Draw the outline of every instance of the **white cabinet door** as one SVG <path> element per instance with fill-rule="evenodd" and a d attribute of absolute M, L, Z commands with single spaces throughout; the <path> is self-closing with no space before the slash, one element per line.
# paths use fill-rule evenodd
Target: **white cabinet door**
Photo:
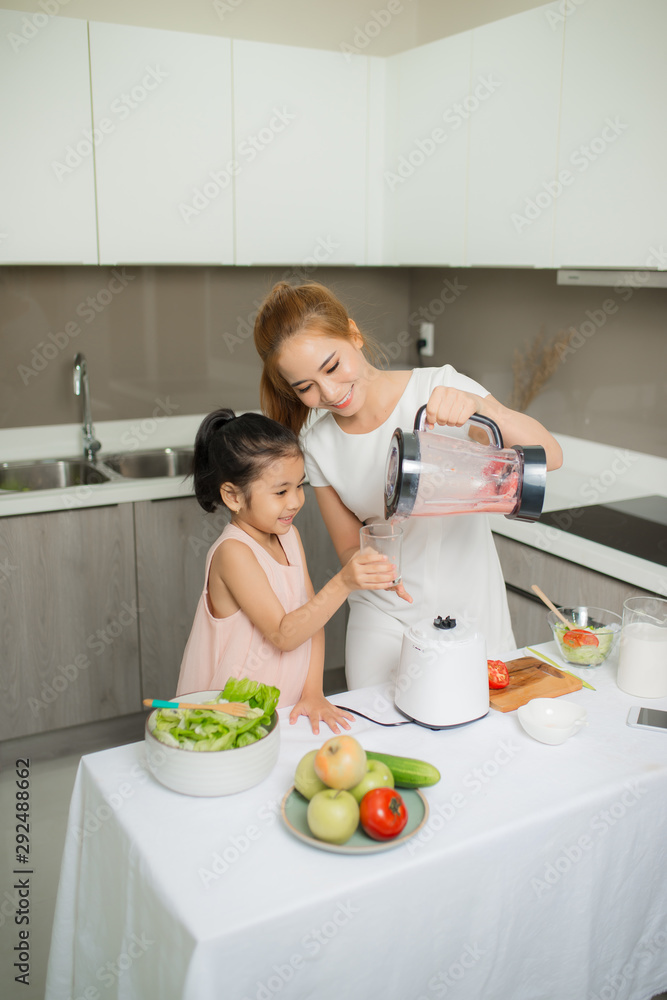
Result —
<path fill-rule="evenodd" d="M 471 112 L 468 188 L 467 263 L 472 265 L 551 266 L 555 199 L 558 192 L 557 151 L 564 16 L 557 16 L 561 1 L 497 21 L 473 31 L 472 92 L 478 87 L 488 96 Z"/>
<path fill-rule="evenodd" d="M 0 10 L 0 31 L 3 40 L 0 61 L 0 174 L 0 263 L 97 264 L 94 175 L 91 121 L 87 25 L 85 21 L 50 17 L 43 13 L 20 13 Z"/>
<path fill-rule="evenodd" d="M 573 181 L 556 203 L 555 266 L 656 267 L 667 243 L 667 186 L 664 173 L 667 160 L 667 130 L 665 126 L 665 95 L 667 91 L 667 60 L 664 53 L 667 34 L 667 4 L 662 0 L 587 0 L 566 18 L 559 169 L 570 172 Z"/>
<path fill-rule="evenodd" d="M 409 265 L 460 265 L 464 263 L 465 200 L 470 110 L 475 99 L 471 91 L 471 32 L 466 32 L 401 53 L 387 60 L 387 141 L 383 175 L 386 215 L 385 263 Z"/>
<path fill-rule="evenodd" d="M 91 68 L 94 121 L 99 137 L 96 160 L 100 263 L 233 263 L 233 165 L 231 107 L 231 42 L 224 38 L 92 22 L 90 26 Z"/>
<path fill-rule="evenodd" d="M 236 263 L 241 264 L 291 264 L 313 269 L 316 265 L 362 264 L 366 262 L 367 75 L 368 58 L 334 52 L 234 40 L 234 103 L 236 175 Z"/>

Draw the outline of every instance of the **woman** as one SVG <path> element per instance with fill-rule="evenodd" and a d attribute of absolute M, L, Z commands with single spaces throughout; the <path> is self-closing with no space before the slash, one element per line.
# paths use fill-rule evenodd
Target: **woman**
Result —
<path fill-rule="evenodd" d="M 427 403 L 426 426 L 461 427 L 475 411 L 496 421 L 506 445 L 540 445 L 545 448 L 548 469 L 557 469 L 563 460 L 559 444 L 537 420 L 503 406 L 478 383 L 449 367 L 395 371 L 377 368 L 368 357 L 368 343 L 340 301 L 322 285 L 311 283 L 295 287 L 282 282 L 275 285 L 260 309 L 254 327 L 255 344 L 263 362 L 261 401 L 265 413 L 301 434 L 307 473 L 327 528 L 343 566 L 359 547 L 359 527 L 383 516 L 385 460 L 395 427 L 411 428 L 418 407 Z M 502 574 L 486 514 L 472 514 L 403 520 L 403 582 L 393 589 L 351 593 L 346 648 L 346 674 L 349 688 L 364 687 L 390 680 L 398 665 L 404 627 L 437 614 L 473 618 L 486 636 L 488 657 L 505 654 L 515 647 Z"/>

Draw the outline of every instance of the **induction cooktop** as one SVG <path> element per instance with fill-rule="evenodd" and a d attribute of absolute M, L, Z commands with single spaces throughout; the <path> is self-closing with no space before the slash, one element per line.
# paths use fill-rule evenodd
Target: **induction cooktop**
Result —
<path fill-rule="evenodd" d="M 667 497 L 652 495 L 627 500 L 595 505 L 578 507 L 542 513 L 539 523 L 553 526 L 567 532 L 667 567 Z"/>

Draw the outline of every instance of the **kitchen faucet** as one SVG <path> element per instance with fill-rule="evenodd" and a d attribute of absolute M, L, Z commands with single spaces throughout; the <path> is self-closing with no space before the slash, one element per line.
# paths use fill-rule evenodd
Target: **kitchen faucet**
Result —
<path fill-rule="evenodd" d="M 74 360 L 73 381 L 75 395 L 82 397 L 83 445 L 84 458 L 89 461 L 94 461 L 96 453 L 101 447 L 101 443 L 95 438 L 91 413 L 89 384 L 86 357 L 81 353 L 77 353 Z"/>

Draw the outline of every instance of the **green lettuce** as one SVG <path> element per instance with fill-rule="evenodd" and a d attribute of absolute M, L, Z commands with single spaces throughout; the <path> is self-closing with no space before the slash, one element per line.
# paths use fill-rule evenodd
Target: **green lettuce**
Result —
<path fill-rule="evenodd" d="M 233 702 L 246 702 L 253 708 L 262 708 L 264 724 L 268 724 L 279 700 L 280 692 L 278 688 L 245 678 L 236 679 L 231 677 L 226 683 L 221 695 L 218 699 Z"/>
<path fill-rule="evenodd" d="M 268 735 L 267 726 L 270 722 L 280 696 L 279 689 L 243 678 L 228 680 L 223 691 L 214 699 L 215 704 L 227 701 L 248 703 L 249 715 L 243 718 L 205 709 L 159 709 L 156 714 L 153 735 L 166 745 L 196 752 L 210 752 L 246 746 Z"/>

